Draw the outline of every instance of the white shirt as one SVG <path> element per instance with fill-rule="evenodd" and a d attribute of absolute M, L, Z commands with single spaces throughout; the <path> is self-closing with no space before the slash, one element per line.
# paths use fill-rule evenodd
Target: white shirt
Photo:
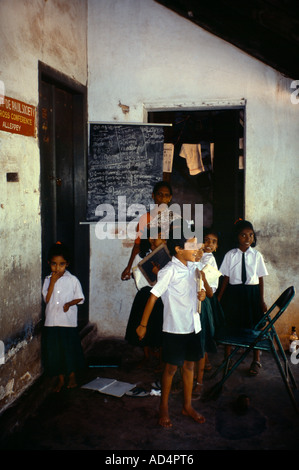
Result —
<path fill-rule="evenodd" d="M 201 264 L 204 266 L 208 264 L 218 270 L 218 268 L 214 255 L 211 253 L 204 253 L 201 259 L 200 260 Z M 217 278 L 213 283 L 209 283 L 209 284 L 213 291 L 213 293 L 215 293 L 218 287 L 219 283 L 219 278 Z"/>
<path fill-rule="evenodd" d="M 189 266 L 186 266 L 180 261 L 176 257 L 172 257 L 172 260 L 163 268 L 158 273 L 158 278 L 157 282 L 150 292 L 157 297 L 161 297 L 164 305 L 163 324 L 163 332 L 179 334 L 186 334 L 201 330 L 199 316 L 197 312 L 197 286 L 195 274 L 196 264 L 191 262 Z"/>
<path fill-rule="evenodd" d="M 259 277 L 264 277 L 262 276 L 269 275 L 263 259 L 261 253 L 249 246 L 245 253 L 245 262 L 247 278 L 245 285 L 254 285 L 259 284 Z M 242 284 L 241 266 L 242 266 L 242 252 L 238 247 L 229 251 L 225 256 L 221 265 L 220 270 L 222 274 L 229 277 L 229 283 L 233 285 Z"/>
<path fill-rule="evenodd" d="M 46 307 L 46 312 L 45 326 L 52 326 L 73 327 L 77 327 L 77 305 L 70 306 L 69 310 L 66 312 L 63 311 L 63 307 L 65 303 L 77 299 L 82 299 L 81 304 L 84 302 L 84 297 L 81 285 L 78 279 L 68 271 L 66 270 L 62 277 L 59 278 L 56 282 L 50 299 Z M 44 300 L 46 300 L 46 296 L 48 291 L 51 275 L 46 277 L 43 285 L 42 292 Z"/>

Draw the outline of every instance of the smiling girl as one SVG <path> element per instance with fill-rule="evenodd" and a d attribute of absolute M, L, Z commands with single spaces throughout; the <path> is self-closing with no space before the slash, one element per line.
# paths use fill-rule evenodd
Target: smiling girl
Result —
<path fill-rule="evenodd" d="M 235 224 L 234 233 L 238 247 L 231 250 L 226 254 L 220 268 L 220 270 L 224 277 L 218 296 L 218 300 L 221 301 L 224 312 L 227 325 L 232 326 L 246 328 L 253 328 L 267 310 L 267 307 L 264 301 L 264 284 L 263 277 L 268 274 L 263 257 L 255 248 L 257 242 L 255 232 L 251 223 L 245 220 L 240 220 Z M 250 375 L 256 375 L 261 365 L 259 358 L 259 351 L 254 351 L 254 358 L 249 371 Z"/>

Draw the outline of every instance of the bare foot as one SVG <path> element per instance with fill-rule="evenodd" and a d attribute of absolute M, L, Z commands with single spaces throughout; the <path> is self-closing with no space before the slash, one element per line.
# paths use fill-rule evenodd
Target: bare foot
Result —
<path fill-rule="evenodd" d="M 65 376 L 61 375 L 59 377 L 58 383 L 54 389 L 54 392 L 59 393 L 64 385 L 64 377 Z"/>
<path fill-rule="evenodd" d="M 205 418 L 201 415 L 193 408 L 191 407 L 187 409 L 184 407 L 182 411 L 182 414 L 186 416 L 190 416 L 192 418 L 197 422 L 201 424 L 202 424 L 205 422 Z"/>
<path fill-rule="evenodd" d="M 172 427 L 172 423 L 168 416 L 160 416 L 158 421 L 160 426 L 167 428 L 171 428 Z"/>
<path fill-rule="evenodd" d="M 163 427 L 168 428 L 172 427 L 172 424 L 170 418 L 169 419 L 168 409 L 163 408 L 165 407 L 160 407 L 159 416 L 159 425 Z"/>
<path fill-rule="evenodd" d="M 77 385 L 75 375 L 74 373 L 71 373 L 69 377 L 69 382 L 67 388 L 69 388 L 69 389 L 77 387 Z"/>

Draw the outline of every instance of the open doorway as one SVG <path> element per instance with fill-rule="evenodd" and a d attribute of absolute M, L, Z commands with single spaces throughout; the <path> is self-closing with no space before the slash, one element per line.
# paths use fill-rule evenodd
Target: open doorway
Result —
<path fill-rule="evenodd" d="M 203 204 L 204 227 L 209 228 L 214 227 L 219 233 L 221 242 L 216 254 L 218 265 L 220 264 L 226 251 L 231 248 L 231 233 L 233 224 L 238 217 L 243 217 L 244 211 L 244 117 L 245 110 L 243 106 L 239 108 L 210 110 L 168 110 L 148 112 L 148 122 L 173 124 L 165 127 L 164 136 L 165 143 L 171 143 L 174 147 L 173 167 L 171 173 L 164 173 L 164 178 L 171 183 L 173 190 L 173 202 L 180 204 Z M 197 165 L 194 166 L 193 153 L 199 155 Z"/>
<path fill-rule="evenodd" d="M 44 64 L 39 63 L 39 130 L 41 177 L 41 209 L 42 231 L 42 273 L 43 279 L 48 273 L 47 254 L 50 246 L 57 241 L 65 243 L 69 248 L 71 255 L 70 271 L 80 279 L 86 300 L 80 308 L 78 324 L 81 329 L 88 321 L 89 267 L 89 234 L 87 226 L 80 225 L 80 221 L 85 220 L 86 204 L 86 148 L 86 88 L 69 78 Z"/>

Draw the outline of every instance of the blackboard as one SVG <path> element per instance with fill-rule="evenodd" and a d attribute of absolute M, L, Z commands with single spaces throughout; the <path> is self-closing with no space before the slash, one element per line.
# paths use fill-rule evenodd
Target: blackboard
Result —
<path fill-rule="evenodd" d="M 90 123 L 89 136 L 88 177 L 87 221 L 94 221 L 101 220 L 100 216 L 95 215 L 96 209 L 99 205 L 108 204 L 114 208 L 116 222 L 118 218 L 118 208 L 120 197 L 125 197 L 126 207 L 136 204 L 144 205 L 148 209 L 150 204 L 154 203 L 152 199 L 152 191 L 155 184 L 163 178 L 163 157 L 164 131 L 162 126 Z M 127 215 L 127 222 L 137 216 Z"/>

